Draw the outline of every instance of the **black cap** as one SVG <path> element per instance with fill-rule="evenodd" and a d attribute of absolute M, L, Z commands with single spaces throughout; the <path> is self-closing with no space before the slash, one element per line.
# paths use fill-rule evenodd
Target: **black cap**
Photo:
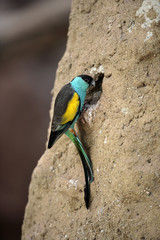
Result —
<path fill-rule="evenodd" d="M 90 85 L 92 83 L 93 79 L 91 76 L 87 75 L 80 75 L 77 77 L 81 77 L 84 81 Z"/>

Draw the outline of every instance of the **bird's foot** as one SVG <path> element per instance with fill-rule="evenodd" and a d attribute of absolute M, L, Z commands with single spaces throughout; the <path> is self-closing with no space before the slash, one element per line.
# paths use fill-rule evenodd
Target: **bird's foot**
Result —
<path fill-rule="evenodd" d="M 77 137 L 77 135 L 74 129 L 70 128 L 69 131 L 73 134 L 74 134 L 75 137 Z"/>

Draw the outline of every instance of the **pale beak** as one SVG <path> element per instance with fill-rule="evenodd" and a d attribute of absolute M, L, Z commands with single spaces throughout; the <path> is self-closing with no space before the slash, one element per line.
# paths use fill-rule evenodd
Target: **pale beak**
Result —
<path fill-rule="evenodd" d="M 95 82 L 96 81 L 92 80 L 91 85 L 94 86 L 95 86 Z"/>

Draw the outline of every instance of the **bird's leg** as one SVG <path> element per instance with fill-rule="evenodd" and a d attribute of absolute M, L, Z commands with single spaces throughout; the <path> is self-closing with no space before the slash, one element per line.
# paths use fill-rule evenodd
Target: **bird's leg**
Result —
<path fill-rule="evenodd" d="M 74 129 L 70 128 L 69 131 L 73 134 L 74 134 L 75 137 L 78 137 Z"/>

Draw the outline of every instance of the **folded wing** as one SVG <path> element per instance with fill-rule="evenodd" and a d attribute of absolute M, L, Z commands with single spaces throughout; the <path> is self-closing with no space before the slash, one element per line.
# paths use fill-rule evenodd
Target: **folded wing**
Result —
<path fill-rule="evenodd" d="M 80 100 L 79 96 L 76 91 L 72 89 L 71 84 L 69 83 L 62 88 L 58 94 L 55 101 L 54 111 L 52 123 L 50 136 L 48 146 L 48 148 L 51 148 L 56 141 L 66 132 L 73 122 L 75 118 L 76 118 L 80 111 Z"/>

